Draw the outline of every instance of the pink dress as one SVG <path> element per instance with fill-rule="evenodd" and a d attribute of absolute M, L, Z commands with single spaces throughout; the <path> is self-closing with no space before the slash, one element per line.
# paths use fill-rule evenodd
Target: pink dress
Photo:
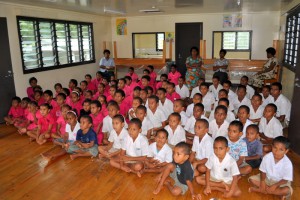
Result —
<path fill-rule="evenodd" d="M 150 79 L 151 77 L 150 82 L 150 86 L 155 87 L 156 83 L 156 81 L 157 75 L 154 71 L 150 73 Z"/>
<path fill-rule="evenodd" d="M 27 130 L 31 131 L 32 130 L 36 129 L 37 127 L 37 125 L 34 121 L 34 114 L 30 112 L 29 112 L 26 117 L 26 119 L 31 123 L 27 126 Z M 35 114 L 37 118 L 37 113 L 35 113 Z"/>
<path fill-rule="evenodd" d="M 57 124 L 57 129 L 59 124 L 60 125 L 60 129 L 59 130 L 62 135 L 64 135 L 66 131 L 65 132 L 67 122 L 65 120 L 62 115 L 61 117 L 60 115 L 60 118 L 59 116 L 56 122 Z"/>
<path fill-rule="evenodd" d="M 156 85 L 156 89 L 158 89 L 162 87 L 162 82 L 158 82 Z"/>
<path fill-rule="evenodd" d="M 102 144 L 103 138 L 104 136 L 102 130 L 102 125 L 99 124 L 102 124 L 103 122 L 104 117 L 103 117 L 102 113 L 99 112 L 97 115 L 90 114 L 90 115 L 93 120 L 93 129 L 97 134 L 98 143 L 101 144 Z M 100 127 L 99 132 L 96 132 L 99 125 L 101 126 Z"/>
<path fill-rule="evenodd" d="M 19 119 L 23 117 L 24 115 L 24 109 L 20 106 L 16 106 L 18 107 L 11 107 L 8 114 L 10 117 L 11 115 L 13 119 Z"/>
<path fill-rule="evenodd" d="M 40 133 L 43 134 L 48 130 L 50 124 L 52 124 L 52 127 L 50 131 L 51 133 L 55 133 L 56 131 L 56 123 L 54 119 L 51 114 L 47 114 L 46 116 L 42 116 L 42 117 L 38 119 L 38 125 L 42 126 L 41 127 Z"/>
<path fill-rule="evenodd" d="M 91 83 L 94 84 L 95 88 L 97 89 L 99 84 L 102 82 L 102 79 L 99 79 L 99 80 L 96 78 L 92 80 Z"/>
<path fill-rule="evenodd" d="M 74 103 L 72 102 L 70 102 L 70 107 L 71 105 L 72 109 L 75 109 L 77 113 L 78 116 L 80 114 L 80 110 L 83 108 L 81 103 L 82 102 L 78 101 Z"/>
<path fill-rule="evenodd" d="M 31 101 L 32 100 L 33 102 L 34 98 L 34 91 L 32 87 L 28 87 L 27 90 L 27 94 Z"/>
<path fill-rule="evenodd" d="M 135 83 L 137 82 L 139 78 L 137 74 L 135 73 L 129 74 L 131 73 L 127 73 L 126 76 L 130 76 L 132 80 L 132 82 L 136 82 Z"/>
<path fill-rule="evenodd" d="M 178 79 L 182 76 L 181 73 L 180 74 L 177 70 L 175 73 L 170 72 L 168 75 L 168 79 L 171 80 L 169 81 L 175 84 L 175 86 L 178 85 Z"/>
<path fill-rule="evenodd" d="M 122 104 L 119 104 L 120 109 L 119 113 L 124 116 L 126 116 L 126 115 L 128 112 L 129 108 L 129 104 L 127 104 L 127 102 L 123 100 L 121 103 Z"/>
<path fill-rule="evenodd" d="M 108 115 L 108 111 L 106 105 L 102 104 L 101 112 L 104 118 L 105 117 Z"/>
<path fill-rule="evenodd" d="M 174 103 L 175 100 L 180 99 L 181 99 L 181 97 L 178 93 L 174 92 L 170 95 L 171 94 L 167 93 L 166 98 L 170 100 Z"/>
<path fill-rule="evenodd" d="M 88 82 L 87 89 L 92 91 L 94 93 L 97 89 L 97 88 L 94 83 L 90 82 L 89 84 Z"/>

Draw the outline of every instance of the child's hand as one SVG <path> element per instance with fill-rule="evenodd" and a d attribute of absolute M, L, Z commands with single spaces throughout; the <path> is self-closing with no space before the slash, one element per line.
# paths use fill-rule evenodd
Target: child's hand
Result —
<path fill-rule="evenodd" d="M 204 194 L 206 195 L 211 194 L 211 190 L 210 186 L 206 186 L 204 190 Z"/>
<path fill-rule="evenodd" d="M 196 200 L 201 200 L 202 198 L 200 194 L 193 194 L 192 197 L 193 200 L 195 199 Z"/>
<path fill-rule="evenodd" d="M 277 188 L 277 186 L 275 185 L 274 185 L 267 187 L 266 190 L 267 193 L 272 194 Z"/>

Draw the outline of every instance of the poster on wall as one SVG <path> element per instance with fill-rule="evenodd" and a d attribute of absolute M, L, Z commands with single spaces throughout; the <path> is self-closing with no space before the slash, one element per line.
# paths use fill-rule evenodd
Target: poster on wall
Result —
<path fill-rule="evenodd" d="M 227 15 L 223 15 L 223 28 L 237 28 L 242 27 L 242 14 L 225 14 Z"/>
<path fill-rule="evenodd" d="M 165 38 L 166 42 L 174 42 L 175 36 L 175 32 L 165 32 L 165 36 L 166 40 Z"/>
<path fill-rule="evenodd" d="M 116 27 L 117 35 L 127 35 L 127 19 L 125 18 L 119 18 L 117 19 L 116 20 Z"/>

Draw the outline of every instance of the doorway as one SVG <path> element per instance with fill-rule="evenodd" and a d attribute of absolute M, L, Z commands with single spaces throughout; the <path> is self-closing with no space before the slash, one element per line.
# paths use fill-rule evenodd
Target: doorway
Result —
<path fill-rule="evenodd" d="M 184 76 L 186 72 L 186 67 L 185 65 L 186 59 L 189 55 L 190 57 L 190 51 L 191 47 L 195 46 L 199 49 L 200 40 L 202 39 L 203 23 L 199 22 L 194 22 L 196 23 L 175 23 L 175 58 L 176 64 L 178 68 L 178 71 Z"/>
<path fill-rule="evenodd" d="M 0 17 L 0 68 L 0 93 L 2 97 L 1 99 L 0 108 L 0 123 L 4 123 L 4 116 L 6 116 L 8 112 L 11 105 L 11 99 L 16 95 L 15 93 L 15 89 L 13 73 L 12 68 L 10 50 L 8 33 L 7 22 L 6 18 L 2 18 Z"/>

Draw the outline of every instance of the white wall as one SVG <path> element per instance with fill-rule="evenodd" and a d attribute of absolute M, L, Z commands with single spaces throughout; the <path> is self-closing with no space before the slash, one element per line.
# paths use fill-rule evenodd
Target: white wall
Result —
<path fill-rule="evenodd" d="M 243 14 L 243 28 L 231 28 L 233 29 L 223 28 L 223 13 L 205 14 L 191 14 L 165 15 L 145 16 L 127 17 L 128 34 L 125 36 L 116 35 L 116 17 L 113 17 L 111 21 L 112 33 L 112 40 L 117 41 L 118 57 L 123 58 L 132 58 L 132 32 L 175 32 L 175 23 L 184 22 L 203 22 L 203 39 L 207 41 L 206 44 L 207 48 L 206 52 L 207 58 L 211 58 L 212 54 L 212 31 L 237 30 L 253 30 L 252 47 L 252 59 L 266 59 L 265 49 L 272 45 L 274 39 L 278 39 L 280 12 L 265 12 L 263 13 L 255 13 Z M 173 60 L 175 57 L 174 52 L 173 54 Z"/>
<path fill-rule="evenodd" d="M 26 96 L 26 89 L 28 86 L 28 79 L 34 75 L 38 80 L 38 84 L 42 86 L 45 89 L 50 89 L 54 90 L 53 87 L 56 82 L 60 82 L 63 86 L 67 86 L 70 79 L 73 78 L 77 79 L 78 81 L 83 80 L 86 73 L 90 73 L 94 76 L 98 68 L 99 59 L 102 57 L 102 41 L 111 41 L 111 17 L 106 17 L 86 14 L 46 8 L 28 6 L 4 4 L 0 2 L 0 17 L 7 17 L 8 26 L 10 49 L 16 92 L 18 96 L 22 97 Z M 92 22 L 94 30 L 94 39 L 96 63 L 91 64 L 48 71 L 28 74 L 23 74 L 17 26 L 16 15 L 46 18 L 77 21 Z"/>

